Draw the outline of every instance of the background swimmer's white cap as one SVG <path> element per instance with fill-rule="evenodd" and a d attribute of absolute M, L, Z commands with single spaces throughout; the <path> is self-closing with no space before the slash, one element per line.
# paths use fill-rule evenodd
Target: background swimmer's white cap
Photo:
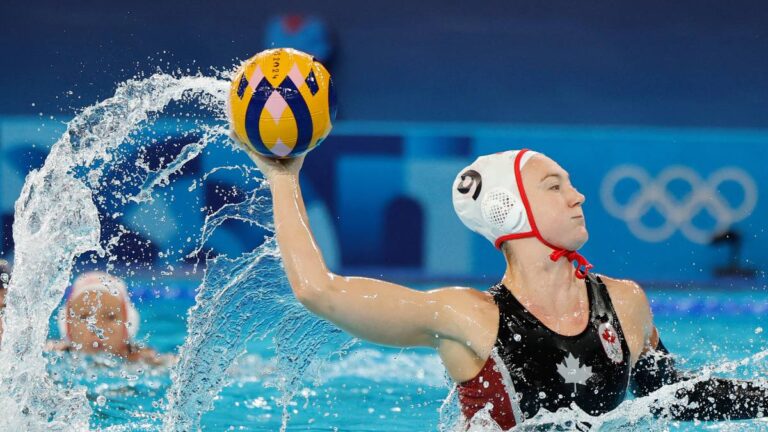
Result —
<path fill-rule="evenodd" d="M 124 322 L 130 338 L 134 338 L 138 331 L 140 320 L 139 314 L 129 297 L 125 283 L 121 278 L 97 271 L 92 271 L 80 275 L 74 282 L 71 290 L 64 305 L 60 309 L 57 318 L 57 322 L 61 337 L 68 340 L 69 339 L 67 320 L 69 317 L 69 305 L 70 301 L 87 292 L 99 292 L 108 293 L 122 299 L 125 316 Z"/>
<path fill-rule="evenodd" d="M 0 259 L 0 289 L 7 289 L 10 280 L 11 270 L 9 263 L 5 259 Z"/>
<path fill-rule="evenodd" d="M 521 196 L 521 170 L 530 158 L 540 153 L 528 150 L 513 150 L 479 157 L 459 173 L 453 184 L 453 206 L 459 218 L 469 229 L 482 235 L 498 248 L 507 239 L 535 236 L 528 215 L 528 211 Z"/>

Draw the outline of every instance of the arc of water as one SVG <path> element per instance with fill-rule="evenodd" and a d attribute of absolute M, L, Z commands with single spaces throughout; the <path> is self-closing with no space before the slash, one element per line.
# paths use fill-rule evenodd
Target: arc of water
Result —
<path fill-rule="evenodd" d="M 120 86 L 114 96 L 82 111 L 68 125 L 67 130 L 53 146 L 42 168 L 29 173 L 15 207 L 14 231 L 15 253 L 14 272 L 7 297 L 3 340 L 0 353 L 0 429 L 34 431 L 87 430 L 91 411 L 82 389 L 69 390 L 56 387 L 46 373 L 46 361 L 42 354 L 48 330 L 48 318 L 60 301 L 70 278 L 74 258 L 87 251 L 104 252 L 99 244 L 100 228 L 97 209 L 93 201 L 93 190 L 98 188 L 100 177 L 109 167 L 117 148 L 153 113 L 162 111 L 171 101 L 180 100 L 195 94 L 215 109 L 221 110 L 228 86 L 227 82 L 202 76 L 177 78 L 162 73 L 143 80 L 131 80 Z M 78 175 L 78 170 L 89 171 L 83 179 Z"/>

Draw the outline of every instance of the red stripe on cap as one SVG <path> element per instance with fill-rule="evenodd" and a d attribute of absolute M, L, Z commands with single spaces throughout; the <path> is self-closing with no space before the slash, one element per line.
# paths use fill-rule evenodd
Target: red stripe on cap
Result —
<path fill-rule="evenodd" d="M 500 250 L 501 245 L 504 241 L 517 239 L 530 237 L 534 237 L 536 235 L 532 232 L 528 232 L 526 233 L 522 233 L 510 234 L 499 237 L 495 242 L 495 247 Z"/>
<path fill-rule="evenodd" d="M 515 174 L 518 190 L 521 197 L 528 220 L 532 230 L 528 232 L 522 233 L 508 234 L 500 237 L 493 243 L 498 250 L 504 241 L 535 236 L 540 239 L 540 237 L 537 232 L 531 211 L 530 211 L 527 199 L 522 182 L 521 175 L 521 169 L 520 165 L 523 154 L 529 151 L 528 149 L 522 149 L 517 153 L 513 166 Z"/>

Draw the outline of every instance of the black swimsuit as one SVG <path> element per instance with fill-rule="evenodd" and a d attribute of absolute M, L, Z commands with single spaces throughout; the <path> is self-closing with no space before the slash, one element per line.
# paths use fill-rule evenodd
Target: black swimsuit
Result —
<path fill-rule="evenodd" d="M 459 397 L 465 416 L 470 416 L 490 403 L 491 415 L 502 427 L 508 428 L 533 416 L 542 408 L 552 411 L 575 404 L 590 415 L 598 415 L 614 409 L 625 399 L 631 370 L 629 349 L 605 285 L 597 276 L 589 275 L 586 280 L 590 314 L 586 328 L 579 335 L 569 336 L 561 335 L 547 328 L 522 305 L 502 283 L 489 290 L 500 310 L 499 329 L 493 353 L 481 372 L 473 379 L 459 385 Z M 510 397 L 499 397 L 500 392 Z"/>

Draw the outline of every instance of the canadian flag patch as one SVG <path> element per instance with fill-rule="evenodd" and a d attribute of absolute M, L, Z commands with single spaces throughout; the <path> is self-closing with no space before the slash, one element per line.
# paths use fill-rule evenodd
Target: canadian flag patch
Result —
<path fill-rule="evenodd" d="M 610 322 L 603 322 L 598 329 L 598 334 L 603 348 L 607 356 L 615 363 L 621 363 L 623 360 L 623 353 L 620 340 L 617 333 Z"/>

